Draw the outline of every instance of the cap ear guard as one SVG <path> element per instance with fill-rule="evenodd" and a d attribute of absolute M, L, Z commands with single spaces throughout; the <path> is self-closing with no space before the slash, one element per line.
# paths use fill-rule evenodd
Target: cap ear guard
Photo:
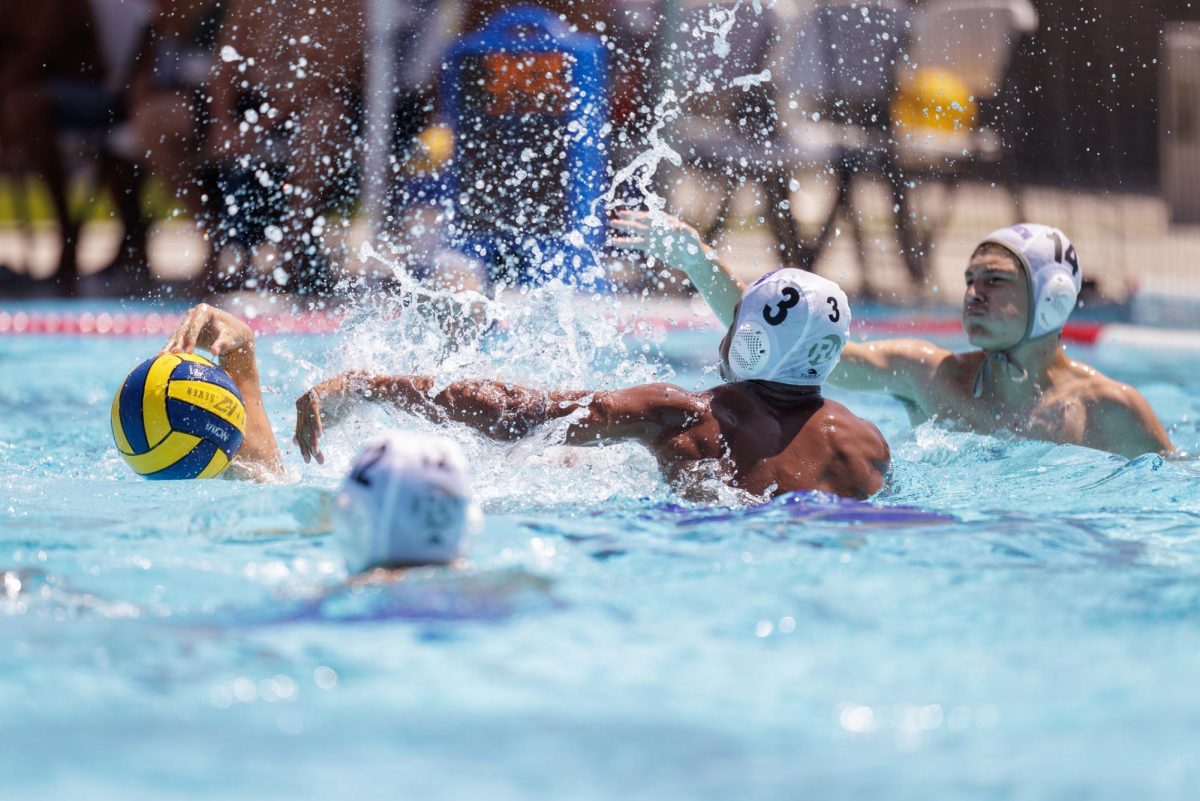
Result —
<path fill-rule="evenodd" d="M 770 362 L 771 342 L 764 328 L 753 322 L 744 322 L 731 337 L 728 353 L 728 361 L 737 380 L 744 380 L 754 377 Z"/>
<path fill-rule="evenodd" d="M 1059 330 L 1066 324 L 1077 303 L 1077 293 L 1071 279 L 1059 272 L 1049 278 L 1034 304 L 1035 322 L 1032 331 L 1048 332 Z"/>

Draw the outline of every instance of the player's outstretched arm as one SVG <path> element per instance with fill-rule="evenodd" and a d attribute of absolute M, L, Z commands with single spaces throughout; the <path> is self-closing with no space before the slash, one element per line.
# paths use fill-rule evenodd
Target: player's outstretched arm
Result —
<path fill-rule="evenodd" d="M 247 324 L 230 313 L 202 303 L 191 309 L 163 348 L 166 353 L 192 353 L 197 348 L 210 351 L 239 388 L 247 414 L 245 436 L 232 467 L 242 467 L 251 477 L 277 478 L 283 475 L 282 460 L 265 410 L 256 359 L 256 344 L 253 332 Z"/>
<path fill-rule="evenodd" d="M 547 391 L 487 380 L 457 381 L 437 391 L 433 377 L 409 375 L 384 376 L 350 373 L 322 382 L 298 399 L 295 440 L 306 462 L 314 458 L 322 464 L 324 457 L 319 445 L 325 426 L 344 415 L 350 407 L 365 400 L 384 401 L 437 422 L 459 422 L 495 439 L 510 441 L 523 437 L 534 428 L 552 420 L 571 418 L 566 434 L 567 444 L 590 445 L 629 438 L 651 444 L 669 426 L 684 426 L 700 403 L 693 394 L 663 383 L 610 392 L 568 391 Z"/>
<path fill-rule="evenodd" d="M 921 340 L 897 340 L 847 343 L 837 366 L 829 375 L 829 383 L 848 389 L 885 393 L 907 401 L 918 401 L 918 384 L 928 381 L 949 352 Z"/>
<path fill-rule="evenodd" d="M 625 209 L 618 212 L 610 224 L 620 234 L 610 238 L 609 244 L 617 247 L 641 251 L 685 273 L 725 327 L 734 320 L 734 309 L 744 289 L 740 281 L 720 262 L 716 250 L 705 243 L 695 228 L 668 214 Z"/>

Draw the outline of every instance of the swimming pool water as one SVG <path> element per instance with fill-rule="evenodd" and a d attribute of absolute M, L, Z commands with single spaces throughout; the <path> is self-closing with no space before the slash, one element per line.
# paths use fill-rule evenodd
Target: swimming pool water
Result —
<path fill-rule="evenodd" d="M 378 426 L 424 425 L 374 408 L 331 433 L 327 466 L 305 466 L 289 445 L 290 485 L 146 482 L 132 475 L 113 450 L 108 429 L 109 401 L 128 368 L 162 344 L 155 338 L 0 337 L 0 737 L 0 798 L 450 798 L 1193 799 L 1200 784 L 1200 469 L 1148 456 L 1130 461 L 1083 449 L 910 426 L 899 404 L 880 397 L 830 392 L 879 425 L 894 446 L 894 474 L 876 504 L 913 507 L 948 518 L 898 524 L 878 516 L 849 521 L 836 502 L 818 497 L 756 509 L 706 509 L 678 504 L 639 450 L 621 447 L 571 454 L 553 445 L 553 433 L 512 447 L 456 433 L 470 453 L 488 518 L 465 571 L 415 570 L 396 586 L 352 592 L 324 524 L 326 504 L 358 439 Z M 516 377 L 628 381 L 657 376 L 698 387 L 714 344 L 711 333 L 674 334 L 626 373 L 612 364 L 643 352 L 637 340 L 619 348 L 560 315 L 532 357 L 493 343 L 490 356 L 438 353 L 435 346 L 369 325 L 334 337 L 264 337 L 261 347 L 268 409 L 282 442 L 290 437 L 292 399 L 320 375 L 393 351 L 385 367 L 407 369 L 445 358 L 458 373 L 493 366 Z M 1145 375 L 1132 363 L 1097 366 L 1140 387 L 1185 450 L 1200 449 L 1200 381 L 1192 365 Z"/>

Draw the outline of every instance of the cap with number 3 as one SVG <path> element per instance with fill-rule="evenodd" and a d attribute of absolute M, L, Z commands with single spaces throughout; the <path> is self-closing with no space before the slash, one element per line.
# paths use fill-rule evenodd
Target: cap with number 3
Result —
<path fill-rule="evenodd" d="M 836 283 L 810 272 L 794 268 L 785 268 L 763 275 L 745 290 L 731 330 L 727 362 L 729 375 L 735 380 L 761 380 L 804 386 L 820 386 L 836 365 L 847 340 L 851 314 L 846 295 Z"/>

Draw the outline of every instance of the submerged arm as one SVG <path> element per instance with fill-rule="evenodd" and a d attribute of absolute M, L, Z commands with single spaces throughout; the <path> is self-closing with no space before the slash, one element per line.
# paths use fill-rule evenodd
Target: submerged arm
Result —
<path fill-rule="evenodd" d="M 573 418 L 566 434 L 566 444 L 585 445 L 630 438 L 649 444 L 661 434 L 666 426 L 682 424 L 684 417 L 677 409 L 685 407 L 692 394 L 668 385 L 651 385 L 612 392 L 546 391 L 488 380 L 467 380 L 453 383 L 436 392 L 433 377 L 412 375 L 382 376 L 351 372 L 320 383 L 297 401 L 296 441 L 305 460 L 324 458 L 318 444 L 326 423 L 343 415 L 352 405 L 365 400 L 382 400 L 436 422 L 463 423 L 492 438 L 505 441 L 519 440 L 540 424 L 567 417 Z"/>

